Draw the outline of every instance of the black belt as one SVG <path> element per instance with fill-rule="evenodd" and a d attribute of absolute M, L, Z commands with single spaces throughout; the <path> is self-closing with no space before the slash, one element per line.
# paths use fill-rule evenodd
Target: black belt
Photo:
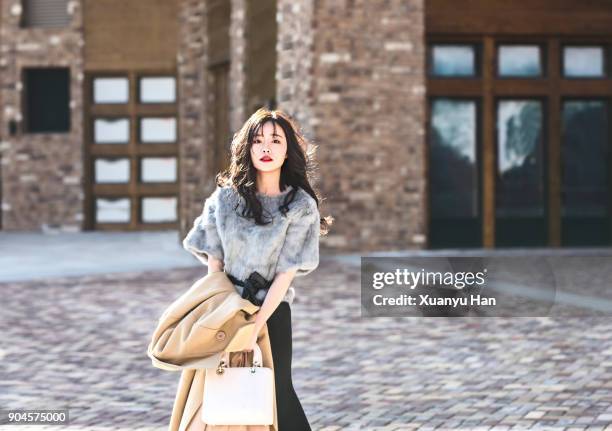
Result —
<path fill-rule="evenodd" d="M 273 282 L 268 280 L 255 271 L 250 274 L 247 280 L 240 280 L 228 273 L 227 274 L 228 278 L 235 284 L 243 287 L 241 298 L 247 299 L 255 305 L 261 306 L 263 304 L 263 300 L 256 298 L 256 294 L 262 289 L 267 291 Z"/>

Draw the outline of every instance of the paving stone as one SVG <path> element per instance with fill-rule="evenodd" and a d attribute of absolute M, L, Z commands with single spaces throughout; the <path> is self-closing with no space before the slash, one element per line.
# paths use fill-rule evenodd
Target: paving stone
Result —
<path fill-rule="evenodd" d="M 292 306 L 293 330 L 293 375 L 295 387 L 314 430 L 482 430 L 500 431 L 534 429 L 568 430 L 612 429 L 612 400 L 608 385 L 612 380 L 612 322 L 604 317 L 548 318 L 361 318 L 360 310 L 359 271 L 354 267 L 327 260 L 313 274 L 293 281 L 298 294 Z M 145 352 L 153 329 L 163 309 L 206 272 L 204 267 L 155 271 L 109 273 L 0 284 L 3 303 L 0 325 L 4 340 L 0 349 L 0 404 L 5 408 L 69 408 L 71 430 L 166 430 L 179 374 L 154 368 Z M 20 430 L 59 430 L 58 426 L 22 426 Z"/>

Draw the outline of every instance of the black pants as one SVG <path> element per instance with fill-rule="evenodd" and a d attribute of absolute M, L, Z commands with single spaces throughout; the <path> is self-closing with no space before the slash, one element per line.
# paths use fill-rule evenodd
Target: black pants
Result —
<path fill-rule="evenodd" d="M 300 402 L 293 387 L 291 370 L 292 352 L 291 308 L 288 302 L 282 301 L 267 321 L 268 330 L 272 352 L 275 380 L 277 410 L 279 431 L 312 431 Z"/>

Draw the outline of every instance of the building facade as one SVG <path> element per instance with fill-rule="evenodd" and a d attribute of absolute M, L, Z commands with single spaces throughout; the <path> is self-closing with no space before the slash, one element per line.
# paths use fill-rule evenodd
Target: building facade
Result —
<path fill-rule="evenodd" d="M 212 192 L 214 175 L 227 164 L 231 136 L 257 107 L 284 108 L 300 122 L 309 140 L 318 146 L 316 184 L 324 198 L 320 211 L 337 219 L 329 235 L 322 238 L 322 247 L 343 252 L 451 247 L 564 246 L 610 245 L 612 234 L 611 199 L 612 5 L 606 2 L 469 0 L 460 5 L 451 0 L 129 0 L 2 0 L 0 37 L 2 230 L 124 230 L 177 229 L 182 238 L 202 209 L 203 199 Z"/>

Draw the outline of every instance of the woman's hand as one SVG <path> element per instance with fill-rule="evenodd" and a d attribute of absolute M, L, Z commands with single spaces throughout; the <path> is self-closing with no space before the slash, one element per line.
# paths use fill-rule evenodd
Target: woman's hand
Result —
<path fill-rule="evenodd" d="M 253 325 L 253 331 L 246 348 L 242 350 L 245 351 L 253 351 L 255 348 L 256 343 L 257 345 L 258 332 L 255 325 Z"/>
<path fill-rule="evenodd" d="M 267 293 L 263 303 L 256 313 L 255 323 L 253 328 L 253 332 L 251 336 L 248 344 L 244 351 L 249 351 L 254 349 L 257 342 L 258 333 L 264 326 L 269 318 L 280 304 L 288 289 L 292 280 L 297 272 L 297 269 L 293 269 L 285 272 L 277 273 Z"/>

